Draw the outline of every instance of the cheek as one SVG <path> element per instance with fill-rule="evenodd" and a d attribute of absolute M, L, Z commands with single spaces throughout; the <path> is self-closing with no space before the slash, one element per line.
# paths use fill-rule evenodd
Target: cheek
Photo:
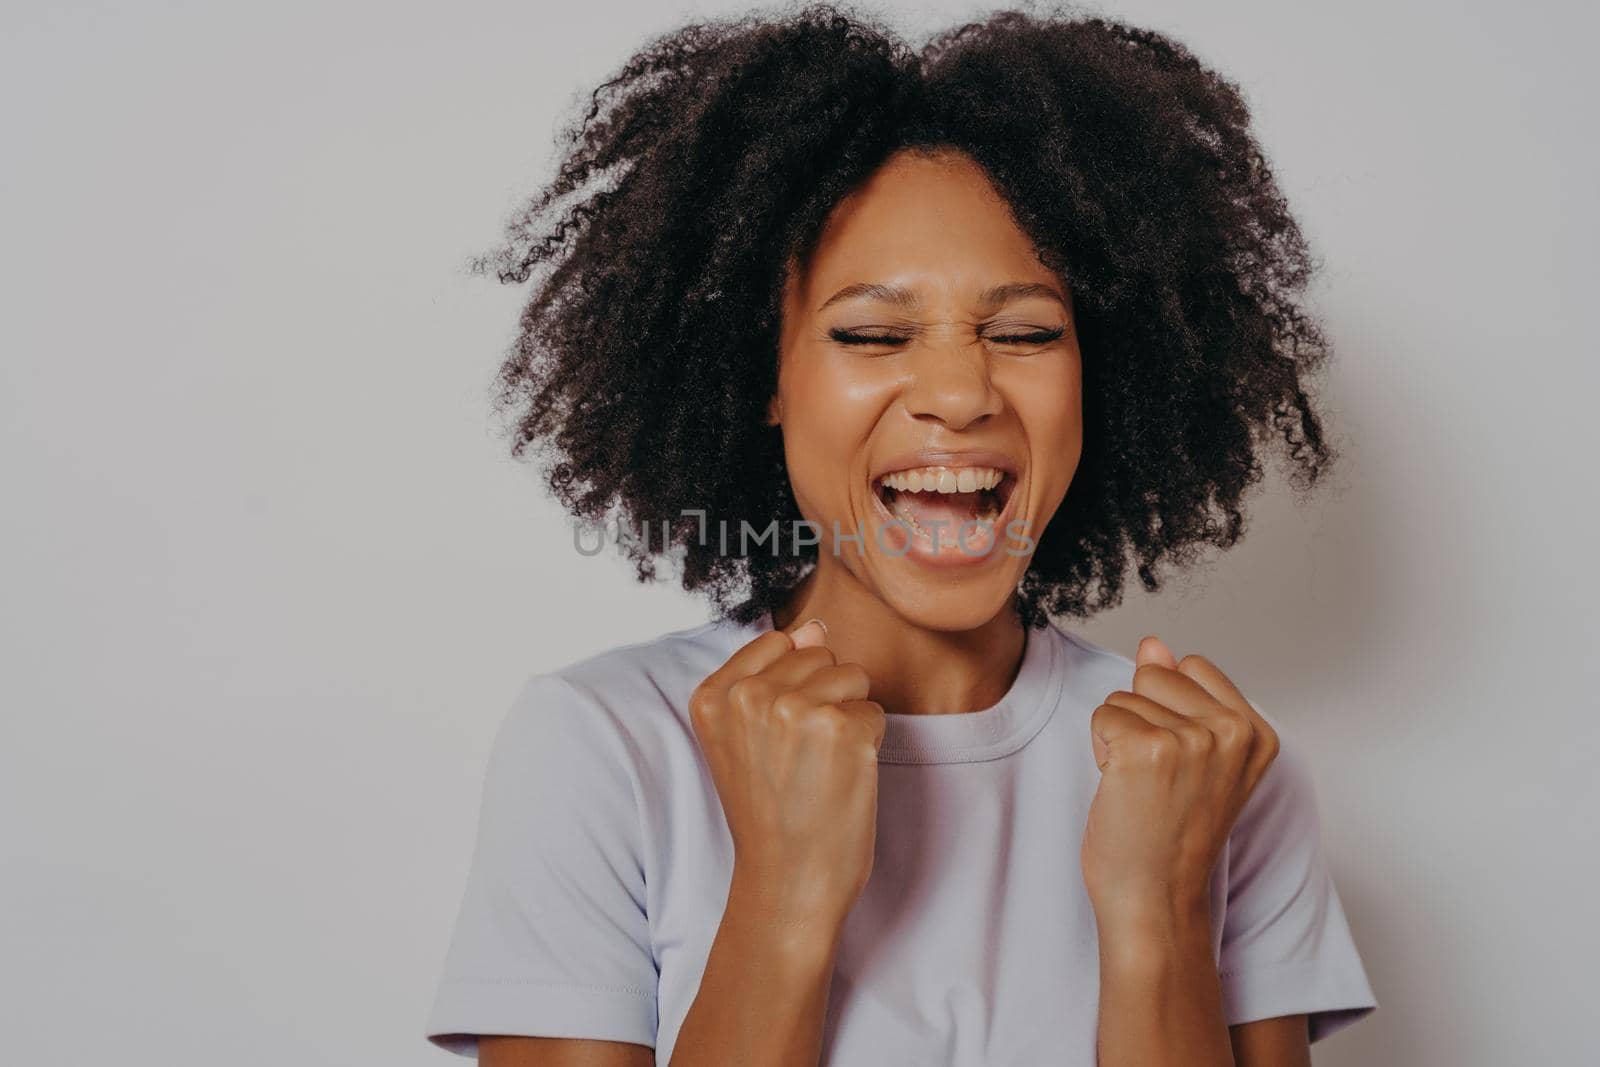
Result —
<path fill-rule="evenodd" d="M 1081 376 L 1077 359 L 1051 366 L 1038 368 L 1023 381 L 1017 382 L 1011 392 L 1019 419 L 1027 436 L 1035 462 L 1044 468 L 1041 488 L 1045 486 L 1064 494 L 1081 455 L 1083 426 Z"/>
<path fill-rule="evenodd" d="M 854 449 L 869 438 L 894 391 L 895 383 L 891 376 L 875 372 L 858 362 L 818 354 L 786 375 L 780 385 L 785 428 L 825 449 Z"/>
<path fill-rule="evenodd" d="M 883 408 L 884 383 L 838 365 L 838 361 L 817 356 L 784 376 L 781 386 L 784 443 L 791 482 L 802 509 L 835 503 L 848 493 L 850 480 L 865 464 L 865 450 Z"/>

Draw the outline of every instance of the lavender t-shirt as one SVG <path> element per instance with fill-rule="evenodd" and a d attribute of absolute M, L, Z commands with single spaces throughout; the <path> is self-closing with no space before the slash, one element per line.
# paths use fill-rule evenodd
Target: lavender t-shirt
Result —
<path fill-rule="evenodd" d="M 478 1033 L 604 1039 L 651 1045 L 664 1066 L 696 993 L 725 902 L 733 857 L 726 821 L 690 725 L 686 703 L 696 685 L 739 647 L 771 627 L 770 616 L 749 627 L 718 621 L 606 652 L 528 681 L 499 728 L 488 767 L 473 861 L 426 1034 L 439 1047 L 472 1056 Z M 1055 625 L 1029 631 L 1019 674 L 998 705 L 966 714 L 890 715 L 881 751 L 876 855 L 871 876 L 842 933 L 826 1014 L 822 1063 L 842 1065 L 1094 1065 L 1098 982 L 1097 931 L 1078 862 L 1083 827 L 1099 778 L 1090 743 L 1088 717 L 1112 690 L 1131 687 L 1133 662 Z M 1314 1041 L 1366 1015 L 1376 1005 L 1323 857 L 1310 773 L 1302 756 L 1289 740 L 1247 804 L 1218 863 L 1213 891 L 1213 933 L 1228 1024 L 1307 1012 Z"/>

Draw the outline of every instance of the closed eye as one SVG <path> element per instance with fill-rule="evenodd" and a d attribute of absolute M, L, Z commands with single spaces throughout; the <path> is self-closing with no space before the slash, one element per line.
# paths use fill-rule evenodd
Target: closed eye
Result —
<path fill-rule="evenodd" d="M 994 342 L 1004 344 L 1017 344 L 1038 345 L 1049 344 L 1063 337 L 1065 333 L 1065 326 L 1049 330 L 1020 334 L 998 335 L 991 337 Z"/>
<path fill-rule="evenodd" d="M 905 335 L 878 333 L 864 333 L 836 328 L 829 331 L 830 338 L 844 345 L 896 345 L 906 343 L 910 338 Z M 1064 336 L 1066 328 L 1062 326 L 1053 329 L 1020 334 L 991 335 L 988 340 L 1001 344 L 1036 345 L 1050 344 Z"/>
<path fill-rule="evenodd" d="M 838 343 L 849 345 L 867 345 L 882 344 L 891 345 L 904 343 L 910 338 L 904 335 L 880 334 L 872 334 L 862 333 L 835 328 L 830 331 L 830 337 Z"/>

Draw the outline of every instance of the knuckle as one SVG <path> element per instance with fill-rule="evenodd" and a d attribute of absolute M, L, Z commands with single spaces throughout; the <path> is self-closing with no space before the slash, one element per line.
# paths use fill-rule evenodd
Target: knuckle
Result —
<path fill-rule="evenodd" d="M 693 720 L 703 722 L 714 718 L 720 709 L 721 705 L 714 690 L 703 683 L 692 693 L 689 703 L 689 711 Z"/>
<path fill-rule="evenodd" d="M 777 695 L 771 702 L 771 712 L 780 719 L 784 721 L 792 721 L 807 709 L 804 697 L 798 692 L 791 690 Z"/>
<path fill-rule="evenodd" d="M 1255 731 L 1251 723 L 1241 715 L 1228 715 L 1217 720 L 1213 730 L 1219 742 L 1228 749 L 1243 749 L 1248 747 L 1252 740 Z"/>
<path fill-rule="evenodd" d="M 879 704 L 864 701 L 860 709 L 856 714 L 855 719 L 861 729 L 862 734 L 871 742 L 875 750 L 884 730 L 886 723 L 886 715 Z"/>
<path fill-rule="evenodd" d="M 780 697 L 775 699 L 762 717 L 787 729 L 804 725 L 806 709 L 796 701 Z"/>
<path fill-rule="evenodd" d="M 873 730 L 881 733 L 885 727 L 887 720 L 886 713 L 881 704 L 871 701 L 863 701 L 863 719 Z"/>
<path fill-rule="evenodd" d="M 1181 754 L 1178 738 L 1170 732 L 1164 730 L 1152 733 L 1145 743 L 1145 756 L 1150 764 L 1161 769 L 1173 768 L 1179 761 Z"/>
<path fill-rule="evenodd" d="M 770 684 L 755 674 L 738 680 L 728 688 L 728 698 L 735 705 L 747 710 L 771 701 Z"/>
<path fill-rule="evenodd" d="M 1178 735 L 1183 749 L 1188 753 L 1201 758 L 1209 756 L 1217 747 L 1219 739 L 1212 731 L 1196 724 L 1180 730 Z"/>
<path fill-rule="evenodd" d="M 1277 758 L 1281 750 L 1281 741 L 1276 731 L 1268 726 L 1258 732 L 1258 742 L 1266 760 L 1269 764 Z"/>
<path fill-rule="evenodd" d="M 863 765 L 876 766 L 879 753 L 879 741 L 875 733 L 869 730 L 864 732 L 853 741 L 856 756 Z"/>
<path fill-rule="evenodd" d="M 849 716 L 835 704 L 830 703 L 817 706 L 809 718 L 808 727 L 818 738 L 834 743 L 838 743 L 846 738 L 850 727 Z"/>

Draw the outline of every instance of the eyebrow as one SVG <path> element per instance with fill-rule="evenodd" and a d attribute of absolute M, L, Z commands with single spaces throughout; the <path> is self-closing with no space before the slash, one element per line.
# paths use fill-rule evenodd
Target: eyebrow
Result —
<path fill-rule="evenodd" d="M 915 310 L 921 306 L 921 301 L 914 292 L 902 287 L 871 283 L 855 283 L 842 288 L 817 308 L 818 312 L 846 300 L 864 297 Z M 1014 300 L 1035 296 L 1053 299 L 1065 308 L 1068 303 L 1054 287 L 1040 283 L 1013 282 L 992 286 L 981 293 L 978 300 L 979 306 L 992 309 Z"/>

